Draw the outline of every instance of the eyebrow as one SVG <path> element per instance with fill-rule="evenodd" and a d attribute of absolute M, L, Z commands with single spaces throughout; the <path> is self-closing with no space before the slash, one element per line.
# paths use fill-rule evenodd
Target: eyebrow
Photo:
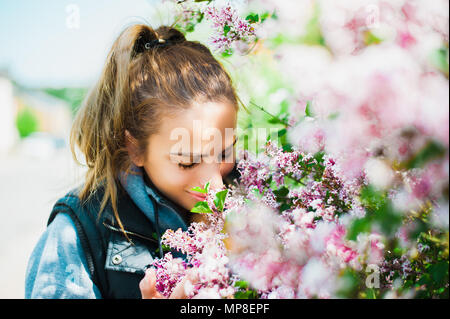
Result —
<path fill-rule="evenodd" d="M 209 155 L 207 154 L 200 154 L 186 153 L 182 153 L 178 152 L 180 153 L 170 153 L 170 155 L 181 156 L 191 157 L 195 158 L 206 157 Z M 222 153 L 233 147 L 236 143 L 238 139 L 236 136 L 232 145 L 226 148 L 222 151 Z"/>

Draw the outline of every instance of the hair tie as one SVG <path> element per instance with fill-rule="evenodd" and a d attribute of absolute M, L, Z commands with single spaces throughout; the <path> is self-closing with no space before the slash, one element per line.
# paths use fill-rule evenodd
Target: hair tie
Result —
<path fill-rule="evenodd" d="M 148 50 L 157 46 L 164 46 L 169 43 L 168 42 L 168 41 L 164 39 L 156 39 L 149 42 L 145 43 L 144 47 Z"/>

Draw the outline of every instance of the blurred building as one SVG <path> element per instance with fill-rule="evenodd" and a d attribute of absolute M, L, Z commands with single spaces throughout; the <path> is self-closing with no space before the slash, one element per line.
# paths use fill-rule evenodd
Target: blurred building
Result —
<path fill-rule="evenodd" d="M 16 101 L 14 97 L 13 83 L 8 77 L 6 73 L 0 71 L 0 155 L 7 153 L 12 147 L 18 139 L 18 134 L 15 125 L 15 114 L 17 107 Z"/>
<path fill-rule="evenodd" d="M 44 90 L 38 89 L 26 88 L 14 82 L 6 71 L 0 71 L 0 155 L 9 153 L 15 145 L 21 144 L 25 146 L 28 139 L 33 139 L 33 144 L 39 145 L 39 141 L 45 140 L 48 145 L 49 141 L 55 146 L 60 145 L 66 141 L 69 133 L 72 121 L 72 116 L 69 104 L 65 101 L 48 94 Z M 38 123 L 37 128 L 37 132 L 22 140 L 20 139 L 16 121 L 17 116 L 24 108 L 30 111 Z"/>
<path fill-rule="evenodd" d="M 22 108 L 28 108 L 32 109 L 38 120 L 39 126 L 39 132 L 44 132 L 58 138 L 65 138 L 69 134 L 72 118 L 70 108 L 67 102 L 50 95 L 41 90 L 35 89 L 30 89 L 18 88 L 16 92 L 16 96 L 18 108 L 18 112 Z"/>

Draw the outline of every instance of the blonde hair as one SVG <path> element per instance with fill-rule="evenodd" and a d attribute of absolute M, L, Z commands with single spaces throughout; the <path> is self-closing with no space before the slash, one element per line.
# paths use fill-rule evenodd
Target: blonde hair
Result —
<path fill-rule="evenodd" d="M 239 100 L 233 87 L 232 80 L 221 64 L 213 56 L 207 47 L 195 41 L 187 41 L 181 32 L 171 27 L 162 26 L 155 30 L 145 24 L 131 25 L 123 30 L 115 41 L 110 50 L 99 80 L 88 94 L 76 116 L 72 127 L 70 139 L 71 149 L 74 158 L 79 163 L 75 151 L 76 145 L 84 155 L 88 170 L 79 195 L 80 200 L 87 201 L 99 186 L 103 186 L 105 190 L 100 209 L 99 216 L 106 206 L 110 202 L 120 228 L 125 231 L 118 215 L 117 205 L 118 191 L 121 187 L 118 177 L 119 172 L 130 173 L 131 161 L 126 147 L 125 129 L 137 140 L 139 151 L 146 155 L 148 137 L 158 132 L 161 117 L 191 107 L 193 102 L 220 101 L 231 104 L 237 109 Z M 165 39 L 168 45 L 149 47 L 149 42 Z"/>

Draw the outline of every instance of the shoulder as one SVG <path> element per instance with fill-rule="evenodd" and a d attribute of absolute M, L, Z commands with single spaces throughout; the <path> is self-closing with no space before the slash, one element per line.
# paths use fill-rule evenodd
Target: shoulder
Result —
<path fill-rule="evenodd" d="M 104 187 L 101 185 L 94 190 L 83 195 L 84 197 L 80 195 L 84 193 L 84 185 L 74 188 L 69 191 L 63 196 L 58 199 L 54 205 L 54 209 L 58 207 L 62 211 L 64 207 L 81 206 L 85 206 L 86 204 L 98 202 L 102 200 L 105 192 Z"/>
<path fill-rule="evenodd" d="M 87 265 L 81 244 L 76 231 L 74 223 L 70 217 L 64 213 L 59 213 L 54 219 L 39 239 L 29 259 L 26 276 L 25 289 L 25 298 L 99 298 L 99 293 L 93 283 L 87 270 Z"/>
<path fill-rule="evenodd" d="M 56 257 L 53 259 L 62 261 L 58 257 L 60 253 L 64 253 L 61 256 L 72 255 L 71 253 L 75 252 L 77 247 L 78 247 L 79 241 L 74 223 L 68 214 L 61 213 L 56 215 L 52 223 L 51 223 L 40 237 L 33 253 L 38 252 L 42 252 L 47 257 Z"/>
<path fill-rule="evenodd" d="M 54 218 L 62 213 L 67 213 L 73 218 L 72 221 L 77 222 L 81 218 L 90 220 L 95 222 L 96 218 L 100 209 L 104 193 L 104 187 L 100 186 L 87 196 L 81 197 L 83 185 L 73 189 L 57 200 L 52 209 L 52 211 L 47 222 L 47 227 L 53 222 Z"/>

